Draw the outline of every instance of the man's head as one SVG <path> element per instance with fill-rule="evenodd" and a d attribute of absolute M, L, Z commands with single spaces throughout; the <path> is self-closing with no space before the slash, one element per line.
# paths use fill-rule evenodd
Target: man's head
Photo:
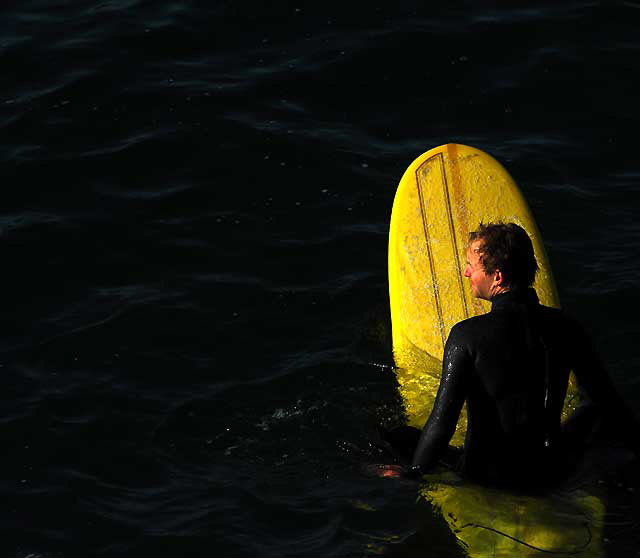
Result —
<path fill-rule="evenodd" d="M 525 288 L 532 285 L 538 268 L 531 241 L 524 229 L 513 223 L 492 223 L 485 225 L 481 223 L 477 231 L 470 233 L 467 252 L 467 264 L 464 275 L 470 279 L 473 295 L 490 301 L 497 294 L 515 288 Z"/>

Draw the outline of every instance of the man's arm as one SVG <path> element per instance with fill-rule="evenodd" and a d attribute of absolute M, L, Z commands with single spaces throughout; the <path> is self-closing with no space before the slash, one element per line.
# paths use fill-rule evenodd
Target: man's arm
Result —
<path fill-rule="evenodd" d="M 573 359 L 573 369 L 581 396 L 583 400 L 575 415 L 565 423 L 564 428 L 567 433 L 585 434 L 587 429 L 596 429 L 598 434 L 607 438 L 621 440 L 623 439 L 637 450 L 640 446 L 640 441 L 638 431 L 639 425 L 637 418 L 619 394 L 601 359 L 596 352 L 591 340 L 581 325 L 574 321 L 571 328 L 574 332 Z"/>
<path fill-rule="evenodd" d="M 442 376 L 433 409 L 424 427 L 414 454 L 410 471 L 413 476 L 421 474 L 425 470 L 435 464 L 446 449 L 455 431 L 458 419 L 467 394 L 467 383 L 472 362 L 468 347 L 464 344 L 460 330 L 460 324 L 457 324 L 451 331 L 445 347 Z"/>

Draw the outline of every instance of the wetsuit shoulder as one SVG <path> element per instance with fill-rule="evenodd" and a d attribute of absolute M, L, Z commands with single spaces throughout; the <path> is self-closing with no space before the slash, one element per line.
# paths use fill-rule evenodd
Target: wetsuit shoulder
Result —
<path fill-rule="evenodd" d="M 465 319 L 457 323 L 451 328 L 448 340 L 468 340 L 478 332 L 483 330 L 492 319 L 491 313 L 487 313 Z"/>
<path fill-rule="evenodd" d="M 572 315 L 564 309 L 554 308 L 542 305 L 538 305 L 538 310 L 540 318 L 539 323 L 542 329 L 552 335 L 558 335 L 562 342 L 566 345 L 565 349 L 568 351 L 583 349 L 592 348 L 590 337 L 580 322 Z"/>
<path fill-rule="evenodd" d="M 461 321 L 454 325 L 451 330 L 447 342 L 447 347 L 456 347 L 459 349 L 464 348 L 472 353 L 476 352 L 487 342 L 492 343 L 497 339 L 501 339 L 501 332 L 507 325 L 502 315 L 492 312 L 471 317 Z"/>

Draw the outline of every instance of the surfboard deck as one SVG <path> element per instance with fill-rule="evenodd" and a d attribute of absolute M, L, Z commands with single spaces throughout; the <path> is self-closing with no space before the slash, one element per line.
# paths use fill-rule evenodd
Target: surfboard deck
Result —
<path fill-rule="evenodd" d="M 559 307 L 557 291 L 540 233 L 526 201 L 515 182 L 501 164 L 488 154 L 472 147 L 456 144 L 447 144 L 427 151 L 412 162 L 401 179 L 394 199 L 389 236 L 389 285 L 394 359 L 397 367 L 397 376 L 409 423 L 421 427 L 431 411 L 439 383 L 444 346 L 451 327 L 461 320 L 490 311 L 490 303 L 473 297 L 467 280 L 463 277 L 468 236 L 482 222 L 514 222 L 523 227 L 531 237 L 539 269 L 534 286 L 543 305 Z M 452 443 L 461 445 L 466 427 L 466 420 L 463 416 Z M 566 411 L 572 406 L 569 401 Z"/>

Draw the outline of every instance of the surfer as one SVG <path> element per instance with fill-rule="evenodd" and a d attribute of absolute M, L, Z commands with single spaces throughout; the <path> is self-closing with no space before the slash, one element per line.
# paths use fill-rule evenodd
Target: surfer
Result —
<path fill-rule="evenodd" d="M 443 459 L 451 458 L 450 444 L 463 404 L 467 404 L 468 425 L 463 451 L 456 458 L 455 469 L 475 481 L 500 486 L 547 486 L 566 477 L 575 465 L 576 458 L 593 432 L 618 432 L 637 423 L 617 393 L 583 328 L 563 311 L 541 305 L 532 285 L 538 268 L 531 241 L 524 229 L 513 223 L 482 224 L 469 238 L 464 276 L 469 280 L 473 296 L 491 301 L 491 312 L 461 321 L 452 328 L 445 347 L 441 380 L 433 410 L 418 438 L 408 475 L 419 476 Z M 570 420 L 561 425 L 561 414 L 572 369 L 577 379 L 581 403 Z"/>

